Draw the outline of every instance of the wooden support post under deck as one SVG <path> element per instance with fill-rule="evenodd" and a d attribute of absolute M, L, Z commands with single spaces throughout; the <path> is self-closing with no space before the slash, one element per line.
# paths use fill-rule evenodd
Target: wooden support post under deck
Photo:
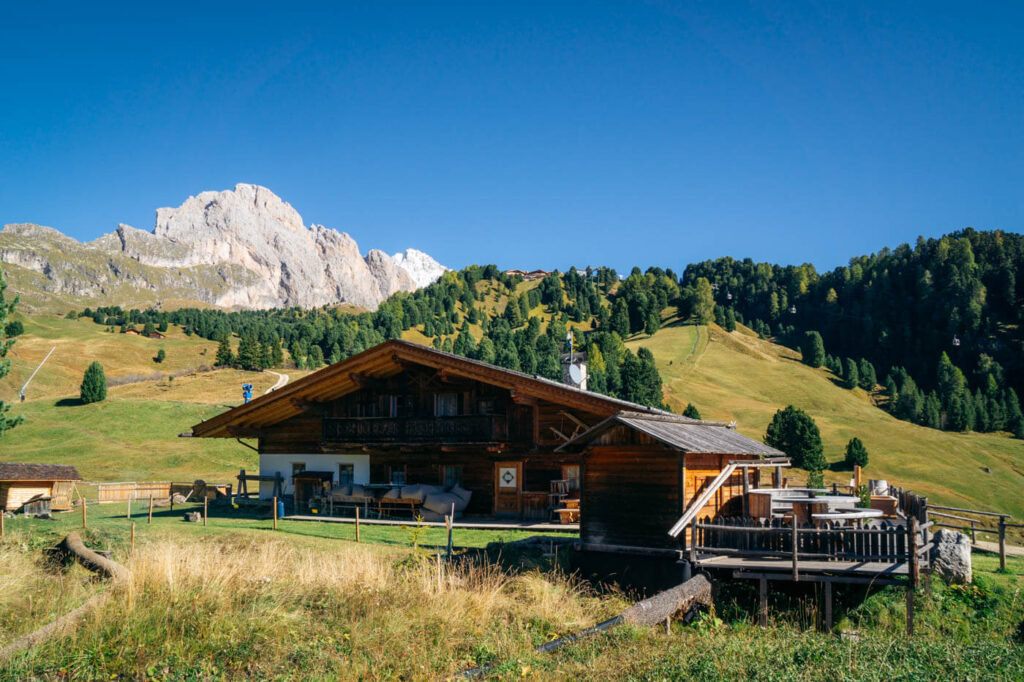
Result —
<path fill-rule="evenodd" d="M 774 474 L 773 487 L 777 489 L 782 487 L 782 466 L 776 466 Z"/>
<path fill-rule="evenodd" d="M 763 577 L 759 579 L 759 624 L 761 628 L 766 628 L 768 624 L 768 602 L 767 579 Z"/>
<path fill-rule="evenodd" d="M 697 557 L 696 547 L 697 545 L 697 517 L 695 516 L 691 523 L 690 546 L 690 559 L 692 563 L 696 563 Z"/>
<path fill-rule="evenodd" d="M 741 468 L 743 480 L 742 485 L 742 489 L 743 497 L 742 501 L 743 513 L 744 517 L 749 516 L 749 468 L 745 466 Z"/>
<path fill-rule="evenodd" d="M 794 583 L 799 581 L 798 564 L 798 525 L 797 516 L 794 510 L 792 517 L 792 574 Z"/>
<path fill-rule="evenodd" d="M 832 603 L 832 581 L 826 581 L 824 585 L 825 615 L 825 632 L 831 632 L 833 624 Z"/>

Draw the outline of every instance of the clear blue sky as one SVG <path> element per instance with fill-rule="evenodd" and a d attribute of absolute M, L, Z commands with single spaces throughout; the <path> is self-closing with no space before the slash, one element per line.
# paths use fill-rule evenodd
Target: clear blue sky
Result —
<path fill-rule="evenodd" d="M 38 222 L 85 240 L 112 230 L 120 221 L 151 230 L 156 207 L 180 204 L 188 195 L 250 181 L 269 187 L 298 209 L 305 220 L 350 232 L 363 249 L 419 247 L 450 266 L 494 262 L 504 267 L 561 267 L 592 264 L 682 267 L 689 262 L 724 255 L 831 268 L 860 253 L 969 226 L 1021 231 L 1024 203 L 1024 5 L 1018 3 L 886 3 L 633 3 L 362 3 L 324 10 L 298 2 L 260 4 L 133 3 L 122 8 L 26 3 L 7 4 L 0 30 L 0 222 Z"/>

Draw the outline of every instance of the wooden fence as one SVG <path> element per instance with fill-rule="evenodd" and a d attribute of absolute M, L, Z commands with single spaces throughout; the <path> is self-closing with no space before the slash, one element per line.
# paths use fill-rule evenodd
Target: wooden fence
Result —
<path fill-rule="evenodd" d="M 935 525 L 957 530 L 962 530 L 970 535 L 972 544 L 977 544 L 977 533 L 986 533 L 994 535 L 998 538 L 998 551 L 1001 569 L 1005 570 L 1006 564 L 1006 534 L 1008 528 L 1024 529 L 1024 524 L 1012 523 L 1007 520 L 1013 517 L 1004 513 L 934 505 L 928 511 L 935 519 Z M 981 518 L 972 518 L 961 515 L 970 514 Z M 948 512 L 958 512 L 953 514 Z"/>
<path fill-rule="evenodd" d="M 225 496 L 231 498 L 232 484 L 221 484 L 207 483 L 197 486 L 195 482 L 151 481 L 139 482 L 79 483 L 81 496 L 87 500 L 102 503 L 147 500 L 151 497 L 158 500 L 165 500 L 175 493 L 190 497 L 193 501 L 200 501 L 204 498 L 213 499 Z M 89 488 L 95 489 L 95 497 L 86 492 Z"/>
<path fill-rule="evenodd" d="M 724 555 L 790 558 L 794 557 L 794 546 L 800 559 L 823 561 L 864 561 L 888 563 L 907 562 L 909 541 L 908 526 L 887 521 L 871 521 L 859 527 L 844 526 L 836 522 L 825 522 L 819 525 L 807 524 L 794 526 L 790 520 L 774 519 L 761 521 L 750 518 L 722 518 L 712 521 L 710 516 L 692 526 L 696 534 L 693 550 L 698 553 Z M 919 548 L 927 543 L 920 536 L 915 544 Z"/>

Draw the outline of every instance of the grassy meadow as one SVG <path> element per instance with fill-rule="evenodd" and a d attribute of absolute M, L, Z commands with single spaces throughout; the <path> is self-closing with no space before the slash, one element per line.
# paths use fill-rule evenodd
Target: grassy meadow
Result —
<path fill-rule="evenodd" d="M 866 444 L 870 457 L 864 476 L 911 488 L 936 503 L 1005 512 L 1024 519 L 1024 442 L 1005 434 L 953 433 L 930 429 L 896 419 L 874 405 L 872 397 L 862 389 L 848 390 L 840 386 L 837 378 L 824 368 L 814 369 L 802 363 L 798 352 L 760 339 L 744 326 L 729 334 L 716 325 L 704 326 L 669 324 L 651 337 L 643 334 L 626 342 L 629 348 L 650 347 L 663 380 L 665 396 L 673 410 L 680 411 L 691 401 L 706 419 L 738 422 L 738 431 L 760 441 L 775 411 L 792 404 L 808 412 L 820 427 L 827 460 L 841 464 L 848 440 L 856 435 Z M 849 483 L 850 472 L 826 471 L 827 482 Z"/>
<path fill-rule="evenodd" d="M 916 637 L 904 637 L 905 597 L 900 587 L 864 592 L 837 590 L 836 633 L 822 634 L 813 627 L 820 615 L 813 585 L 771 594 L 771 628 L 756 627 L 754 587 L 734 582 L 718 594 L 714 611 L 670 629 L 621 627 L 546 655 L 534 652 L 536 646 L 603 621 L 626 608 L 634 596 L 584 583 L 567 571 L 564 552 L 557 563 L 538 554 L 464 550 L 456 562 L 439 565 L 430 552 L 443 542 L 442 531 L 421 538 L 415 550 L 411 529 L 363 526 L 361 544 L 355 544 L 352 526 L 283 521 L 275 533 L 269 520 L 213 505 L 208 527 L 182 522 L 181 513 L 193 505 L 159 510 L 152 525 L 146 524 L 142 504 L 135 505 L 136 546 L 131 554 L 125 504 L 90 505 L 86 543 L 108 550 L 132 572 L 130 582 L 110 589 L 76 566 L 61 573 L 44 565 L 39 550 L 81 524 L 78 513 L 59 514 L 56 521 L 14 519 L 0 548 L 0 647 L 74 608 L 103 589 L 111 595 L 84 618 L 78 628 L 0 663 L 0 679 L 101 679 L 194 680 L 219 679 L 449 679 L 474 666 L 490 665 L 490 679 L 711 680 L 1024 679 L 1021 621 L 1024 616 L 1024 559 L 1011 558 L 1006 574 L 997 572 L 994 558 L 975 558 L 976 586 L 949 588 L 936 579 L 932 596 L 918 592 Z M 523 532 L 457 531 L 456 544 L 471 548 L 522 538 Z"/>

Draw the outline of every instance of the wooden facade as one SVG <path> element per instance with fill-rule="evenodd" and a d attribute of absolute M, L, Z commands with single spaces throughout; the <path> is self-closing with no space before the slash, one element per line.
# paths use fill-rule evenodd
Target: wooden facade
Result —
<path fill-rule="evenodd" d="M 16 511 L 32 499 L 42 497 L 51 498 L 50 508 L 54 510 L 66 510 L 71 508 L 74 483 L 82 479 L 73 466 L 24 463 L 0 462 L 0 510 Z"/>
<path fill-rule="evenodd" d="M 369 460 L 361 481 L 358 466 L 353 483 L 460 486 L 472 492 L 466 515 L 512 517 L 535 514 L 555 482 L 572 479 L 571 488 L 579 493 L 582 520 L 587 536 L 599 542 L 664 548 L 677 541 L 665 534 L 702 482 L 735 453 L 733 449 L 711 454 L 687 454 L 626 426 L 599 434 L 601 442 L 588 443 L 585 449 L 570 446 L 618 414 L 642 414 L 712 434 L 728 430 L 724 424 L 693 420 L 402 341 L 389 341 L 193 427 L 194 437 L 256 437 L 261 459 L 261 475 L 280 473 L 289 479 L 304 469 L 327 473 L 332 466 L 336 481 L 343 481 L 344 458 Z M 723 490 L 715 505 L 723 507 L 742 486 L 742 480 Z M 683 475 L 687 457 L 691 468 Z"/>

